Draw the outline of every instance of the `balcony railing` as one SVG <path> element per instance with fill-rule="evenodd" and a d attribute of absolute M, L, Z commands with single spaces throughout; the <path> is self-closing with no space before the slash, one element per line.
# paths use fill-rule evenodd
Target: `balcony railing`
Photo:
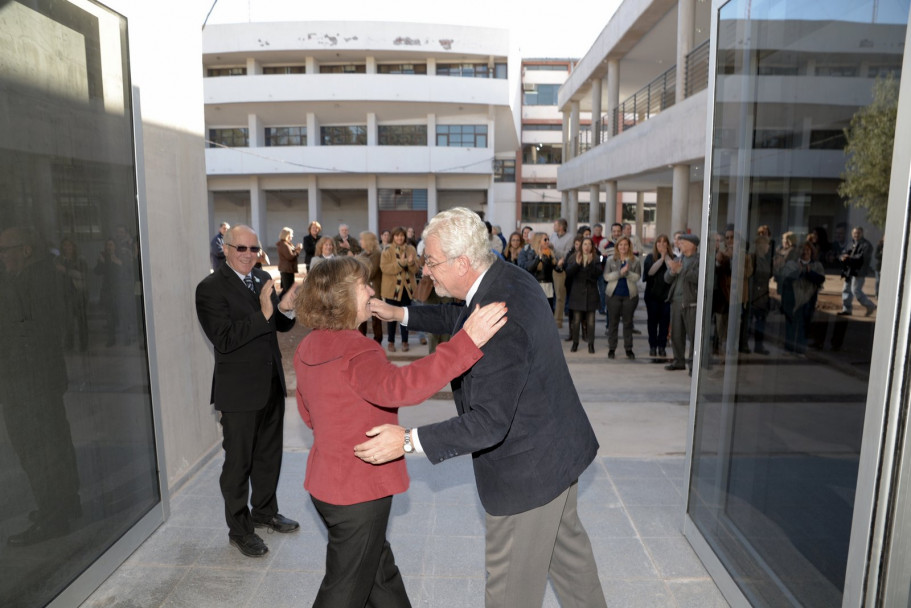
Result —
<path fill-rule="evenodd" d="M 708 84 L 710 45 L 710 40 L 706 41 L 691 51 L 686 58 L 685 87 L 685 97 L 688 97 L 707 88 Z"/>
<path fill-rule="evenodd" d="M 676 66 L 669 69 L 652 81 L 645 87 L 623 102 L 614 110 L 610 118 L 611 134 L 615 136 L 624 131 L 629 129 L 659 113 L 674 104 L 676 99 L 675 90 Z"/>

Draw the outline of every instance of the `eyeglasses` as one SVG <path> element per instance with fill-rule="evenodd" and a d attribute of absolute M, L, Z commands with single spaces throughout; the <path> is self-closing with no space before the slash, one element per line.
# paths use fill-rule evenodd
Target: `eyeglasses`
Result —
<path fill-rule="evenodd" d="M 237 252 L 242 253 L 249 251 L 253 253 L 259 253 L 262 247 L 257 246 L 246 246 L 244 245 L 238 246 L 228 243 L 224 243 L 227 245 L 234 248 Z"/>
<path fill-rule="evenodd" d="M 448 258 L 438 262 L 428 262 L 425 258 L 424 267 L 427 269 L 432 271 L 435 267 L 443 263 L 451 261 L 456 258 Z"/>

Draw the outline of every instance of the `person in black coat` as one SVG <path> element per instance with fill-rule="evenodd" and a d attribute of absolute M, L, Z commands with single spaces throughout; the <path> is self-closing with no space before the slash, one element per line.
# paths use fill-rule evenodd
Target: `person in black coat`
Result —
<path fill-rule="evenodd" d="M 284 409 L 286 385 L 276 333 L 290 330 L 295 324 L 293 309 L 297 284 L 292 284 L 280 299 L 273 287 L 273 280 L 268 273 L 255 267 L 260 249 L 258 237 L 250 227 L 240 225 L 230 228 L 225 235 L 226 263 L 199 283 L 196 290 L 197 316 L 206 335 L 213 345 L 215 358 L 211 400 L 216 410 L 221 412 L 225 458 L 220 481 L 229 533 L 229 541 L 248 557 L 262 557 L 269 549 L 254 531 L 254 527 L 266 527 L 278 532 L 293 532 L 299 528 L 298 523 L 279 514 L 276 493 L 282 459 Z"/>
<path fill-rule="evenodd" d="M 577 514 L 578 477 L 594 459 L 599 445 L 570 376 L 550 307 L 539 284 L 529 272 L 495 257 L 490 251 L 485 226 L 474 211 L 456 207 L 434 216 L 425 231 L 424 273 L 432 277 L 437 294 L 466 300 L 467 306 L 414 306 L 398 308 L 373 299 L 370 309 L 382 319 L 406 323 L 414 329 L 434 333 L 455 333 L 475 306 L 505 301 L 509 322 L 482 349 L 485 356 L 468 371 L 452 381 L 453 394 L 459 417 L 411 429 L 385 424 L 366 431 L 368 440 L 354 447 L 356 455 L 365 461 L 378 464 L 402 457 L 405 452 L 424 453 L 433 464 L 471 453 L 479 497 L 486 514 L 486 608 L 542 605 L 549 575 L 561 603 L 597 608 L 606 606 L 590 543 Z"/>
<path fill-rule="evenodd" d="M 571 352 L 577 352 L 579 341 L 580 327 L 583 323 L 587 330 L 588 352 L 594 354 L 595 322 L 595 313 L 600 303 L 600 299 L 598 287 L 598 277 L 604 272 L 600 262 L 600 256 L 590 237 L 582 239 L 580 249 L 574 252 L 570 252 L 567 257 L 566 268 L 568 291 L 568 306 L 572 313 L 570 331 L 572 343 Z"/>
<path fill-rule="evenodd" d="M 647 311 L 647 324 L 649 340 L 650 357 L 667 357 L 666 348 L 671 315 L 671 307 L 668 297 L 670 286 L 663 278 L 667 269 L 666 261 L 674 259 L 668 235 L 661 234 L 655 241 L 652 252 L 647 255 L 643 263 L 642 272 L 645 282 L 645 288 L 644 299 Z"/>

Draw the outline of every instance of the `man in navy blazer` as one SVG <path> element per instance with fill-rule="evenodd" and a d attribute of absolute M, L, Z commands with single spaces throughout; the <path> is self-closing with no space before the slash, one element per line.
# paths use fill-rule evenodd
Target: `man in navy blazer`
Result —
<path fill-rule="evenodd" d="M 224 243 L 226 262 L 199 283 L 196 290 L 197 315 L 204 331 L 214 347 L 215 361 L 211 398 L 216 410 L 220 411 L 224 440 L 225 461 L 220 479 L 230 542 L 248 557 L 262 557 L 269 549 L 254 531 L 254 527 L 266 527 L 278 532 L 292 532 L 300 528 L 298 523 L 279 514 L 276 493 L 282 459 L 284 406 L 286 386 L 276 331 L 289 331 L 295 325 L 293 306 L 297 284 L 292 284 L 280 299 L 275 292 L 271 275 L 255 266 L 260 248 L 257 235 L 250 227 L 239 225 L 226 230 Z"/>
<path fill-rule="evenodd" d="M 497 259 L 490 253 L 485 226 L 474 211 L 457 207 L 434 216 L 425 232 L 424 274 L 432 277 L 437 295 L 466 300 L 466 307 L 432 306 L 397 308 L 371 299 L 373 314 L 384 320 L 396 320 L 420 331 L 455 334 L 473 307 L 499 301 L 507 302 L 508 322 L 483 348 L 484 357 L 452 383 L 458 417 L 410 430 L 388 424 L 366 431 L 370 439 L 354 448 L 356 456 L 378 465 L 414 451 L 423 452 L 434 464 L 462 454 L 472 454 L 478 494 L 486 513 L 486 608 L 541 606 L 549 575 L 563 607 L 606 607 L 591 546 L 576 509 L 579 476 L 594 459 L 599 446 L 567 367 L 553 315 L 541 287 L 527 271 Z"/>

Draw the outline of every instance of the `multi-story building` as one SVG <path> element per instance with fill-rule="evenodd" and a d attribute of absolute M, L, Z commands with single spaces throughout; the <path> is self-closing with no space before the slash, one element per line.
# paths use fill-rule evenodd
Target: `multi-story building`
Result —
<path fill-rule="evenodd" d="M 911 457 L 907 428 L 908 287 L 907 278 L 909 147 L 906 137 L 909 87 L 901 76 L 908 57 L 908 0 L 625 0 L 561 88 L 558 103 L 564 111 L 566 155 L 558 173 L 558 188 L 566 194 L 563 211 L 573 219 L 581 193 L 654 192 L 659 233 L 686 229 L 702 237 L 684 523 L 686 536 L 732 605 L 909 606 Z M 592 112 L 591 136 L 580 127 L 583 113 Z M 854 180 L 864 185 L 851 193 L 842 186 Z M 869 241 L 856 250 L 851 233 Z M 844 260 L 853 251 L 859 256 L 856 265 Z"/>
<path fill-rule="evenodd" d="M 480 211 L 491 221 L 509 227 L 516 224 L 515 156 L 518 145 L 518 62 L 510 55 L 508 31 L 490 28 L 394 23 L 339 22 L 259 23 L 208 26 L 203 35 L 205 117 L 209 143 L 206 151 L 210 212 L 213 224 L 221 220 L 249 223 L 269 246 L 283 225 L 295 227 L 302 235 L 311 219 L 322 222 L 325 233 L 334 234 L 338 224 L 349 223 L 353 235 L 364 229 L 378 232 L 399 225 L 414 226 L 418 231 L 436 212 L 461 205 Z"/>

